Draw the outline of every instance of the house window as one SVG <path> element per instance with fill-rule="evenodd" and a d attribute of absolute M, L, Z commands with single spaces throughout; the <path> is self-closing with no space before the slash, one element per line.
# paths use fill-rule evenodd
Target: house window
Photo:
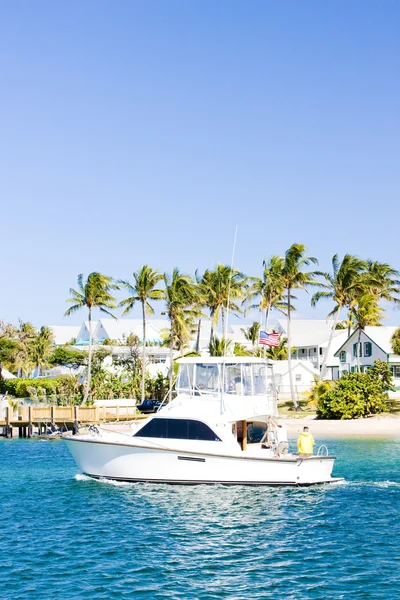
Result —
<path fill-rule="evenodd" d="M 305 352 L 305 349 L 302 349 L 302 354 L 306 353 Z"/>
<path fill-rule="evenodd" d="M 400 379 L 400 366 L 394 366 L 392 367 L 393 371 L 393 377 L 397 379 Z"/>
<path fill-rule="evenodd" d="M 346 361 L 346 351 L 341 351 L 339 356 L 340 358 L 340 362 L 345 363 Z"/>
<path fill-rule="evenodd" d="M 142 437 L 158 438 L 177 439 L 192 440 L 215 441 L 221 441 L 219 437 L 205 424 L 199 421 L 186 419 L 166 419 L 154 418 L 135 434 L 135 436 Z"/>
<path fill-rule="evenodd" d="M 365 342 L 364 345 L 364 356 L 366 357 L 370 357 L 372 354 L 372 346 L 371 342 Z"/>
<path fill-rule="evenodd" d="M 353 344 L 353 353 L 354 357 L 357 357 L 358 355 L 358 349 L 359 351 L 359 356 L 362 357 L 362 344 L 361 342 L 359 343 Z"/>
<path fill-rule="evenodd" d="M 322 354 L 322 346 L 321 348 L 320 346 L 319 351 L 320 357 Z"/>
<path fill-rule="evenodd" d="M 301 374 L 296 374 L 295 377 L 295 381 L 297 382 L 301 382 Z"/>

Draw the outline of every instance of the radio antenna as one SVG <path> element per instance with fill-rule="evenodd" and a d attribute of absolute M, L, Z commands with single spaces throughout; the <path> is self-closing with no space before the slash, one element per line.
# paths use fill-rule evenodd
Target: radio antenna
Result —
<path fill-rule="evenodd" d="M 224 411 L 224 401 L 225 379 L 225 372 L 226 354 L 227 334 L 229 311 L 230 297 L 230 293 L 235 252 L 237 235 L 238 226 L 236 225 L 235 229 L 234 240 L 233 244 L 229 279 L 227 300 L 226 309 L 226 316 L 223 333 L 224 349 L 222 369 L 221 401 L 220 407 L 221 415 Z"/>

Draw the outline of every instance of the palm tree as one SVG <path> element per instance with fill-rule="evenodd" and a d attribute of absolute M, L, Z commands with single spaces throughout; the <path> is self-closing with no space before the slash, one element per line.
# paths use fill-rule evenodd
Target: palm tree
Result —
<path fill-rule="evenodd" d="M 150 315 L 154 314 L 154 310 L 148 300 L 159 300 L 163 298 L 163 291 L 156 288 L 158 282 L 163 279 L 163 275 L 156 270 L 152 269 L 148 266 L 144 264 L 139 271 L 133 273 L 134 282 L 133 286 L 129 281 L 122 280 L 118 282 L 130 293 L 129 297 L 120 302 L 120 306 L 125 306 L 124 315 L 129 313 L 137 302 L 141 302 L 142 310 L 143 340 L 142 365 L 141 399 L 143 403 L 145 396 L 145 375 L 146 369 L 145 358 L 146 336 L 146 314 Z"/>
<path fill-rule="evenodd" d="M 366 282 L 366 287 L 377 299 L 395 303 L 396 305 L 400 305 L 400 298 L 396 297 L 400 294 L 400 273 L 385 263 L 369 260 L 367 261 Z"/>
<path fill-rule="evenodd" d="M 366 292 L 359 297 L 356 304 L 353 304 L 351 308 L 351 312 L 354 322 L 358 328 L 357 345 L 357 371 L 360 372 L 360 355 L 361 333 L 368 326 L 381 326 L 381 320 L 383 317 L 384 310 L 378 305 L 376 296 L 370 292 Z"/>
<path fill-rule="evenodd" d="M 274 347 L 270 347 L 266 352 L 266 355 L 269 359 L 277 361 L 280 360 L 288 360 L 288 356 L 287 337 L 280 336 L 279 345 Z M 292 347 L 292 353 L 296 350 Z"/>
<path fill-rule="evenodd" d="M 241 328 L 241 330 L 244 334 L 245 338 L 252 343 L 253 349 L 254 351 L 254 349 L 257 344 L 259 340 L 260 328 L 260 324 L 261 323 L 254 321 L 252 325 L 247 327 L 248 328 Z"/>
<path fill-rule="evenodd" d="M 169 344 L 170 350 L 169 395 L 172 400 L 173 374 L 173 357 L 174 343 L 177 333 L 181 329 L 187 326 L 187 319 L 192 315 L 192 306 L 199 302 L 199 291 L 194 281 L 191 276 L 180 273 L 178 268 L 174 268 L 172 275 L 165 273 L 163 277 L 165 287 L 163 294 L 166 306 L 166 310 L 170 323 L 170 339 Z"/>
<path fill-rule="evenodd" d="M 331 299 L 335 304 L 333 310 L 328 314 L 327 319 L 334 316 L 334 322 L 332 326 L 328 343 L 324 356 L 319 377 L 320 382 L 325 375 L 327 359 L 333 339 L 333 335 L 337 325 L 342 308 L 347 307 L 349 310 L 355 296 L 361 292 L 363 288 L 361 277 L 366 268 L 366 262 L 348 254 L 344 256 L 342 262 L 339 261 L 337 253 L 332 257 L 332 273 L 322 273 L 326 281 L 326 290 L 321 290 L 314 294 L 311 300 L 312 306 L 316 306 L 320 299 Z"/>
<path fill-rule="evenodd" d="M 223 337 L 221 338 L 213 337 L 209 344 L 209 348 L 210 356 L 216 357 L 216 356 L 220 357 L 227 356 L 231 352 L 232 344 L 232 340 L 226 339 Z M 235 350 L 239 350 L 238 348 Z"/>
<path fill-rule="evenodd" d="M 90 387 L 92 356 L 92 312 L 94 308 L 99 308 L 101 312 L 105 313 L 114 318 L 116 317 L 107 309 L 113 309 L 117 308 L 116 302 L 114 297 L 111 293 L 111 291 L 118 288 L 111 277 L 102 274 L 97 272 L 93 272 L 87 276 L 86 282 L 83 281 L 83 274 L 78 275 L 78 290 L 70 288 L 71 297 L 66 301 L 73 305 L 65 312 L 65 316 L 69 316 L 84 307 L 88 309 L 89 333 L 88 369 L 86 387 L 84 395 L 83 402 L 86 402 L 89 394 Z"/>
<path fill-rule="evenodd" d="M 210 312 L 211 323 L 210 342 L 214 335 L 214 330 L 218 327 L 219 316 L 221 315 L 222 334 L 225 335 L 225 312 L 239 314 L 242 312 L 238 304 L 233 300 L 239 300 L 243 298 L 245 292 L 246 278 L 244 274 L 237 270 L 233 269 L 229 266 L 218 263 L 214 271 L 206 270 L 201 279 L 198 278 L 199 288 L 199 294 L 202 299 L 202 304 L 208 308 Z"/>
<path fill-rule="evenodd" d="M 307 290 L 308 287 L 321 284 L 315 281 L 315 277 L 320 272 L 304 272 L 303 268 L 311 264 L 318 264 L 317 258 L 304 256 L 306 249 L 304 245 L 295 243 L 286 251 L 282 271 L 282 277 L 287 295 L 287 300 L 288 308 L 287 313 L 288 317 L 287 326 L 288 348 L 288 361 L 290 385 L 292 401 L 296 411 L 300 410 L 299 406 L 296 400 L 293 382 L 293 375 L 291 365 L 292 352 L 291 345 L 291 312 L 293 308 L 291 304 L 293 289 L 300 289 Z"/>
<path fill-rule="evenodd" d="M 274 309 L 287 315 L 287 303 L 284 298 L 285 290 L 281 274 L 284 266 L 284 258 L 279 256 L 274 255 L 268 260 L 263 260 L 263 274 L 262 278 L 254 277 L 250 279 L 251 285 L 246 294 L 246 301 L 249 301 L 256 297 L 261 297 L 260 302 L 252 305 L 246 308 L 246 314 L 249 310 L 258 309 L 261 313 L 265 310 L 265 318 L 263 323 L 263 327 L 266 332 L 268 328 L 270 312 Z"/>
<path fill-rule="evenodd" d="M 42 370 L 48 365 L 47 360 L 51 354 L 54 337 L 53 333 L 49 327 L 42 326 L 40 330 L 30 344 L 28 348 L 29 357 L 36 368 L 37 376 L 39 376 Z"/>

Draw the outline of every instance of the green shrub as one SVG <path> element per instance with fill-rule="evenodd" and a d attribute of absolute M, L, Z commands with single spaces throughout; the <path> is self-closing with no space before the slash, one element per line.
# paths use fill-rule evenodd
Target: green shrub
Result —
<path fill-rule="evenodd" d="M 394 333 L 391 339 L 391 343 L 393 351 L 395 354 L 400 355 L 400 328 L 397 328 Z"/>
<path fill-rule="evenodd" d="M 64 394 L 68 393 L 70 395 L 77 392 L 79 385 L 76 377 L 68 375 L 62 375 L 58 377 L 49 379 L 43 378 L 34 379 L 26 378 L 19 378 L 7 380 L 0 380 L 0 393 L 4 394 L 6 393 L 10 396 L 18 398 L 37 397 L 39 398 L 47 396 L 53 398 L 60 394 Z"/>
<path fill-rule="evenodd" d="M 366 416 L 383 412 L 387 409 L 389 401 L 387 391 L 394 389 L 392 385 L 390 372 L 386 363 L 377 360 L 373 367 L 365 373 L 350 373 L 343 375 L 341 379 L 336 381 L 332 389 L 325 392 L 319 399 L 317 411 L 317 416 L 322 419 L 349 419 Z"/>

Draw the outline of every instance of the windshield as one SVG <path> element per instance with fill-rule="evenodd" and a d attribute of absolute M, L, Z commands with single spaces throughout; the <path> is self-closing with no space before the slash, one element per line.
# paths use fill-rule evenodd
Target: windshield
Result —
<path fill-rule="evenodd" d="M 201 363 L 195 364 L 180 364 L 176 388 L 178 393 L 187 393 L 198 396 L 206 394 L 216 395 L 221 393 L 222 377 L 223 372 L 223 385 L 224 393 L 241 396 L 263 396 L 271 394 L 272 390 L 272 372 L 270 368 L 267 370 L 267 366 L 263 364 L 253 363 L 232 363 L 218 364 Z"/>

